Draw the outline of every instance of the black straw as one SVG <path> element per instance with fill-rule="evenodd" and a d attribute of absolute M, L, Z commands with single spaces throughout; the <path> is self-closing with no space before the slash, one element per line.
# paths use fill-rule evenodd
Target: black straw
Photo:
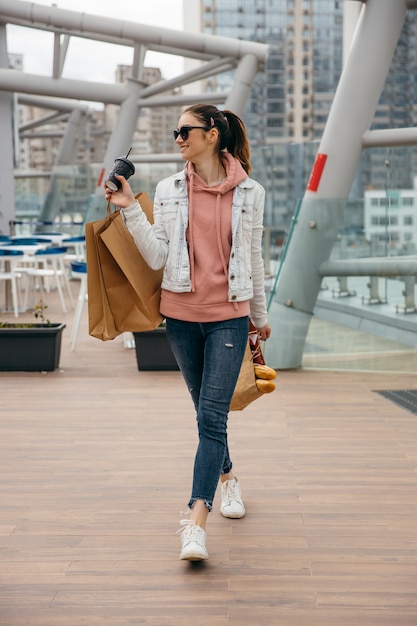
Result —
<path fill-rule="evenodd" d="M 127 159 L 132 149 L 132 147 L 131 147 L 126 155 L 125 159 L 126 157 Z"/>

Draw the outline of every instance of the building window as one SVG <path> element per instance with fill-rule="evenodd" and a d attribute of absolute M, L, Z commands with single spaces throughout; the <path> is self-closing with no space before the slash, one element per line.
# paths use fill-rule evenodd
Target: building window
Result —
<path fill-rule="evenodd" d="M 376 217 L 377 221 L 377 225 L 382 226 L 387 226 L 398 225 L 398 217 L 396 216 L 378 216 Z"/>

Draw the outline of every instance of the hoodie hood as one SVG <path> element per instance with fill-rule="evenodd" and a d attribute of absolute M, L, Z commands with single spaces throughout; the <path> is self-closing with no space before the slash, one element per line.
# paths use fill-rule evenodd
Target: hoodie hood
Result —
<path fill-rule="evenodd" d="M 195 173 L 194 165 L 190 162 L 187 163 L 186 172 L 190 182 L 190 192 L 192 186 L 216 195 L 223 195 L 234 188 L 240 183 L 248 177 L 239 160 L 226 151 L 222 153 L 222 164 L 226 171 L 226 177 L 216 185 L 208 185 Z"/>

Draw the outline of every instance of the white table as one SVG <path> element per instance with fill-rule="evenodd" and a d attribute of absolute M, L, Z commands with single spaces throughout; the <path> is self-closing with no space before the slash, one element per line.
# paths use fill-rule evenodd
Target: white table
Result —
<path fill-rule="evenodd" d="M 24 252 L 24 254 L 29 256 L 32 255 L 39 250 L 45 249 L 49 247 L 50 243 L 49 242 L 41 243 L 40 242 L 35 244 L 4 244 L 0 243 L 1 250 L 16 251 L 20 251 Z"/>
<path fill-rule="evenodd" d="M 62 233 L 34 233 L 26 236 L 18 235 L 11 236 L 11 240 L 17 240 L 23 238 L 31 239 L 30 238 L 42 239 L 46 241 L 55 245 L 62 245 L 65 241 L 65 240 L 70 238 L 70 235 Z"/>
<path fill-rule="evenodd" d="M 20 251 L 25 254 L 22 256 L 18 256 L 17 259 L 22 262 L 25 262 L 25 260 L 31 260 L 31 258 L 38 250 L 42 250 L 47 248 L 51 245 L 49 241 L 44 243 L 30 244 L 16 244 L 16 245 L 0 242 L 0 247 L 2 250 L 13 251 Z M 8 280 L 5 283 L 5 312 L 9 311 L 11 300 L 11 286 Z M 6 271 L 8 263 L 6 260 Z"/>

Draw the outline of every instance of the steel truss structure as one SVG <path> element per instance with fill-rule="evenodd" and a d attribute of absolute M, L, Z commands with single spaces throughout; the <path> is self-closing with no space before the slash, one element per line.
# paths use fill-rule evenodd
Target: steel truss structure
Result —
<path fill-rule="evenodd" d="M 140 107 L 189 104 L 201 99 L 201 95 L 173 96 L 166 93 L 172 89 L 231 69 L 235 70 L 233 85 L 228 93 L 204 94 L 205 101 L 220 103 L 242 114 L 256 74 L 265 62 L 269 48 L 263 44 L 200 34 L 191 34 L 49 7 L 19 0 L 0 0 L 0 108 L 0 130 L 3 145 L 0 154 L 0 231 L 4 232 L 13 210 L 13 146 L 11 130 L 12 91 L 27 98 L 45 98 L 45 107 L 50 98 L 61 99 L 62 106 L 71 108 L 70 122 L 62 141 L 58 164 L 70 163 L 74 155 L 74 135 L 80 132 L 87 111 L 75 100 L 98 101 L 120 105 L 120 111 L 107 148 L 103 169 L 109 169 L 115 157 L 130 143 Z M 269 364 L 277 369 L 300 368 L 306 338 L 323 276 L 342 271 L 339 267 L 334 267 L 328 259 L 342 222 L 344 208 L 363 149 L 373 146 L 415 145 L 417 140 L 415 128 L 371 131 L 372 119 L 388 73 L 407 10 L 417 9 L 417 0 L 345 0 L 346 28 L 352 32 L 351 44 L 345 52 L 345 63 L 306 191 L 286 250 L 286 254 L 270 305 L 270 320 L 273 330 L 268 349 Z M 134 49 L 133 78 L 123 85 L 108 85 L 61 78 L 70 36 L 129 46 Z M 54 32 L 53 68 L 52 77 L 33 76 L 7 69 L 7 48 L 5 27 L 9 23 Z M 147 86 L 140 80 L 147 49 L 199 59 L 202 67 L 170 80 Z M 373 266 L 368 260 L 366 267 L 356 268 L 356 272 L 393 272 L 393 267 Z M 93 220 L 101 216 L 98 200 L 90 216 Z M 405 264 L 404 275 L 414 271 L 414 265 Z"/>
<path fill-rule="evenodd" d="M 17 94 L 20 100 L 60 111 L 66 110 L 71 112 L 55 165 L 73 164 L 77 148 L 77 142 L 82 136 L 88 109 L 78 101 L 100 102 L 120 105 L 119 113 L 108 143 L 102 170 L 109 170 L 116 155 L 120 155 L 130 143 L 135 129 L 140 108 L 190 104 L 201 100 L 201 94 L 172 95 L 172 90 L 226 71 L 234 70 L 233 83 L 229 92 L 205 94 L 205 101 L 222 104 L 242 115 L 255 77 L 266 61 L 269 46 L 259 43 L 202 34 L 194 34 L 127 21 L 61 9 L 56 6 L 46 6 L 20 0 L 0 0 L 0 130 L 2 138 L 2 150 L 0 154 L 0 180 L 2 187 L 0 198 L 0 232 L 7 232 L 9 220 L 14 216 L 13 139 L 10 121 L 12 114 L 12 93 Z M 61 78 L 71 36 L 130 47 L 133 51 L 132 78 L 125 84 L 110 84 Z M 6 24 L 12 24 L 54 33 L 52 76 L 48 77 L 28 74 L 8 68 Z M 149 86 L 142 81 L 145 57 L 148 50 L 196 59 L 201 62 L 199 68 Z M 41 218 L 52 219 L 54 211 L 52 174 L 51 186 Z M 98 190 L 88 217 L 94 219 L 100 218 L 102 189 Z"/>

